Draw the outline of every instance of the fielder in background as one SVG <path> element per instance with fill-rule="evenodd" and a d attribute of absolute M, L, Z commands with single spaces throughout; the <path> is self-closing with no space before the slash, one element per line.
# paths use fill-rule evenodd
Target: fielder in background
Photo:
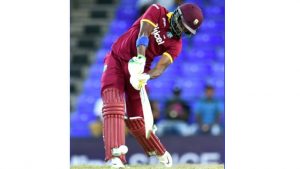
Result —
<path fill-rule="evenodd" d="M 111 50 L 106 56 L 104 61 L 105 63 L 101 83 L 101 93 L 103 101 L 103 136 L 105 147 L 105 160 L 111 162 L 112 168 L 124 168 L 126 162 L 125 155 L 128 150 L 125 144 L 125 133 L 124 129 L 126 124 L 131 133 L 136 139 L 148 156 L 156 156 L 161 163 L 168 167 L 172 167 L 172 158 L 157 136 L 152 131 L 149 140 L 145 136 L 145 123 L 143 118 L 143 114 L 140 96 L 140 91 L 146 84 L 149 79 L 156 78 L 161 75 L 168 66 L 174 61 L 181 51 L 182 45 L 181 37 L 183 33 L 189 35 L 195 35 L 203 20 L 203 16 L 200 8 L 194 4 L 187 3 L 181 5 L 173 12 L 169 12 L 163 7 L 157 4 L 151 5 L 143 15 L 138 19 L 134 23 L 129 30 L 120 37 L 112 46 Z M 128 68 L 128 62 L 136 62 L 141 58 L 146 59 L 144 70 L 145 72 L 131 78 Z M 151 63 L 156 56 L 161 56 L 159 61 L 151 71 L 150 69 Z M 125 111 L 127 116 L 125 118 Z"/>

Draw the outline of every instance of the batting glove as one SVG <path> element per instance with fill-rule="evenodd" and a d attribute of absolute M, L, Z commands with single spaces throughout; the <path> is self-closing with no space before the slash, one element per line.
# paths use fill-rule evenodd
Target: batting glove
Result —
<path fill-rule="evenodd" d="M 140 89 L 146 85 L 148 80 L 150 79 L 150 75 L 145 73 L 141 74 L 137 74 L 130 77 L 130 82 L 134 89 L 135 88 L 137 90 L 142 90 Z"/>
<path fill-rule="evenodd" d="M 146 57 L 142 55 L 138 55 L 137 57 L 133 57 L 129 60 L 128 67 L 129 72 L 131 76 L 135 76 L 137 74 L 142 74 L 144 71 L 144 69 L 146 61 Z"/>

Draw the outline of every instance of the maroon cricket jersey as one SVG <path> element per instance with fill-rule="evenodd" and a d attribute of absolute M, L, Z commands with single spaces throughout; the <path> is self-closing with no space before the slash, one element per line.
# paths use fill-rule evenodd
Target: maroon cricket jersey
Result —
<path fill-rule="evenodd" d="M 136 42 L 140 29 L 140 22 L 147 22 L 154 26 L 154 30 L 149 37 L 149 43 L 148 47 L 146 51 L 146 67 L 149 69 L 154 58 L 154 57 L 159 56 L 163 54 L 169 57 L 172 62 L 178 56 L 181 51 L 182 47 L 182 42 L 181 38 L 177 39 L 173 37 L 170 31 L 170 21 L 171 13 L 169 12 L 163 7 L 157 4 L 152 4 L 147 10 L 139 19 L 137 19 L 130 29 L 120 37 L 117 40 L 112 46 L 112 52 L 123 60 L 127 62 L 133 57 L 137 55 Z"/>

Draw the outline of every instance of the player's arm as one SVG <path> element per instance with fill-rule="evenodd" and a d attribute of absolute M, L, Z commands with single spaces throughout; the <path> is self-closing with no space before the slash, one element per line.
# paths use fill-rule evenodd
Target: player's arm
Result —
<path fill-rule="evenodd" d="M 176 43 L 171 44 L 166 47 L 166 51 L 162 54 L 162 56 L 157 64 L 158 65 L 155 65 L 154 69 L 150 70 L 149 74 L 150 76 L 150 78 L 154 78 L 159 77 L 170 64 L 174 62 L 172 61 L 178 56 L 181 51 L 182 47 L 182 43 L 180 42 L 181 43 L 176 42 Z"/>
<path fill-rule="evenodd" d="M 156 78 L 160 76 L 164 71 L 172 62 L 173 61 L 169 59 L 171 58 L 165 54 L 163 54 L 159 61 L 153 69 L 149 71 L 150 78 Z"/>
<path fill-rule="evenodd" d="M 148 47 L 149 39 L 149 37 L 154 28 L 154 27 L 155 26 L 150 23 L 142 20 L 140 24 L 140 29 L 136 43 L 137 49 L 137 55 L 141 55 L 145 56 L 147 47 Z"/>
<path fill-rule="evenodd" d="M 169 65 L 171 64 L 171 60 L 170 59 L 167 55 L 163 54 L 159 61 L 155 67 L 155 68 L 151 70 L 147 73 L 142 73 L 142 72 L 144 69 L 144 62 L 142 57 L 134 57 L 129 61 L 128 68 L 129 71 L 131 76 L 130 78 L 130 82 L 132 85 L 136 90 L 140 90 L 147 82 L 150 78 L 155 78 L 161 75 L 168 66 Z"/>
<path fill-rule="evenodd" d="M 140 24 L 140 29 L 136 43 L 137 51 L 137 55 L 141 55 L 145 56 L 149 41 L 149 37 L 154 28 L 157 26 L 157 23 L 160 18 L 160 7 L 156 4 L 152 4 L 143 15 Z"/>
<path fill-rule="evenodd" d="M 136 90 L 140 90 L 146 83 L 146 82 L 152 77 L 148 74 L 143 73 L 146 60 L 145 53 L 146 55 L 146 50 L 148 46 L 149 40 L 149 36 L 153 30 L 155 26 L 150 20 L 145 21 L 141 20 L 140 30 L 138 36 L 137 41 L 136 39 L 137 56 L 132 58 L 129 62 L 128 67 L 131 76 L 130 78 L 130 82 L 132 85 Z"/>

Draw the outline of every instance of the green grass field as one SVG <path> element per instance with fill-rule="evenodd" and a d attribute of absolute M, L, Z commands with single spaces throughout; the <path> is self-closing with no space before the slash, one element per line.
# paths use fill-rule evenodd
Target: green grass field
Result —
<path fill-rule="evenodd" d="M 223 164 L 217 165 L 201 165 L 189 164 L 185 164 L 183 165 L 175 165 L 172 167 L 170 168 L 175 169 L 224 169 L 224 165 Z M 166 168 L 162 165 L 131 165 L 133 166 L 129 166 L 126 168 L 133 169 L 162 169 Z M 108 166 L 95 166 L 85 165 L 82 165 L 78 166 L 72 166 L 71 169 L 110 169 L 110 167 Z"/>

